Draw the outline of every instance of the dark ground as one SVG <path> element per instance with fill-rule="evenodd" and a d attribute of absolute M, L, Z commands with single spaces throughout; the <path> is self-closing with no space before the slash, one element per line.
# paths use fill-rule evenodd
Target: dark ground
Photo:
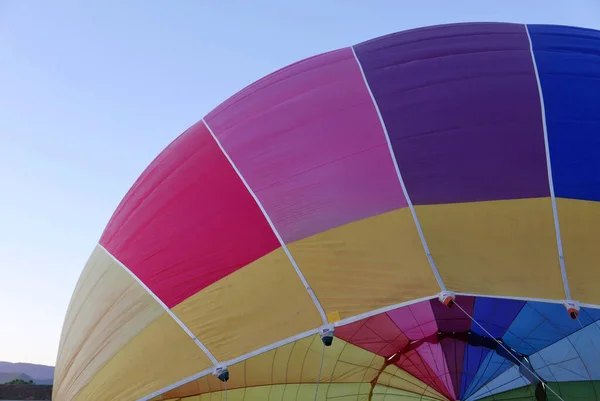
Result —
<path fill-rule="evenodd" d="M 52 385 L 18 385 L 0 384 L 0 400 L 51 400 L 52 390 Z"/>

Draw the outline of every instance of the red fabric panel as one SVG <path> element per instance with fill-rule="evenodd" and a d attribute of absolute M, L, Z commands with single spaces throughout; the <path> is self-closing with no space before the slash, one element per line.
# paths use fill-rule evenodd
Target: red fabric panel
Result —
<path fill-rule="evenodd" d="M 409 341 L 402 331 L 396 325 L 386 313 L 371 317 L 366 320 L 359 321 L 352 324 L 336 328 L 336 336 L 347 342 L 386 358 L 390 357 L 407 345 Z"/>
<path fill-rule="evenodd" d="M 441 345 L 437 343 L 437 328 L 432 309 L 434 302 L 426 301 L 416 304 L 400 308 L 365 319 L 336 329 L 336 336 L 350 343 L 387 358 L 394 357 L 388 360 L 422 381 L 450 399 L 455 399 L 455 392 L 451 376 L 455 371 L 449 372 Z M 439 312 L 437 317 L 443 319 L 445 313 L 450 313 L 453 318 L 461 320 L 450 309 L 443 307 Z M 424 343 L 412 343 L 423 339 Z M 434 300 L 440 305 L 439 301 Z"/>
<path fill-rule="evenodd" d="M 279 247 L 279 243 L 258 206 L 210 134 L 203 122 L 199 122 L 179 137 L 160 154 L 145 171 L 127 194 L 117 209 L 101 238 L 100 243 L 144 282 L 168 307 L 172 307 L 202 289 Z"/>

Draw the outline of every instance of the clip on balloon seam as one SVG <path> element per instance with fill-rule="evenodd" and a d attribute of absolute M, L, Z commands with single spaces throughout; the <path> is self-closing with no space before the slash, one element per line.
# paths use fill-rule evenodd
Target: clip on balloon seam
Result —
<path fill-rule="evenodd" d="M 221 381 L 225 383 L 229 380 L 229 372 L 227 366 L 221 364 L 214 367 L 213 374 L 216 377 Z"/>
<path fill-rule="evenodd" d="M 327 324 L 329 325 L 322 326 L 319 330 L 319 334 L 324 346 L 329 346 L 332 344 L 335 334 L 335 328 L 333 324 Z"/>
<path fill-rule="evenodd" d="M 438 300 L 444 305 L 449 308 L 452 308 L 454 305 L 456 296 L 454 292 L 450 291 L 443 291 L 438 294 Z"/>
<path fill-rule="evenodd" d="M 565 308 L 566 308 L 568 313 L 573 320 L 577 320 L 580 310 L 580 306 L 578 302 L 570 300 L 569 300 L 564 303 Z"/>
<path fill-rule="evenodd" d="M 220 364 L 216 366 L 215 366 L 213 371 L 213 375 L 219 379 L 220 381 L 224 383 L 225 400 L 229 399 L 228 398 L 228 395 L 227 382 L 229 379 L 229 372 L 227 366 L 223 365 L 224 364 Z"/>

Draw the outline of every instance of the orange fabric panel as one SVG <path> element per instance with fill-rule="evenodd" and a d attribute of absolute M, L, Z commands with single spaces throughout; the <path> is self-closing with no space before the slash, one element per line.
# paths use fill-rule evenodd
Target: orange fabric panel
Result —
<path fill-rule="evenodd" d="M 558 198 L 557 203 L 557 209 L 559 218 L 565 263 L 572 298 L 578 301 L 598 305 L 600 304 L 600 292 L 597 287 L 600 280 L 600 202 L 566 199 Z"/>
<path fill-rule="evenodd" d="M 547 198 L 528 199 L 417 206 L 416 211 L 431 252 L 443 281 L 448 289 L 459 292 L 490 295 L 556 299 L 565 299 L 557 248 L 551 200 Z"/>
<path fill-rule="evenodd" d="M 235 358 L 262 347 L 323 325 L 318 311 L 282 248 L 279 249 L 233 273 L 192 296 L 172 309 L 173 311 L 207 347 L 219 361 L 225 361 Z"/>
<path fill-rule="evenodd" d="M 224 391 L 223 391 L 182 398 L 171 398 L 165 399 L 171 401 L 224 401 L 227 399 L 229 401 L 299 401 L 314 400 L 317 389 L 317 384 L 305 384 L 291 383 L 277 385 L 253 387 L 229 390 L 227 392 L 227 398 Z M 369 394 L 372 386 L 368 383 L 320 383 L 318 390 L 318 394 L 317 401 L 369 401 Z"/>
<path fill-rule="evenodd" d="M 408 207 L 344 225 L 293 243 L 288 246 L 303 273 L 316 294 L 326 312 L 333 315 L 337 312 L 342 319 L 380 308 L 436 294 L 440 291 L 427 260 L 411 214 Z"/>
<path fill-rule="evenodd" d="M 426 395 L 415 394 L 403 390 L 384 386 L 378 385 L 373 389 L 373 395 L 369 401 L 435 401 L 437 400 Z"/>
<path fill-rule="evenodd" d="M 55 373 L 55 385 L 53 389 L 53 398 L 63 401 L 73 400 L 77 394 L 107 362 L 126 344 L 153 321 L 166 312 L 134 278 L 120 266 L 100 247 L 96 247 L 85 266 L 75 290 L 65 321 Z"/>
<path fill-rule="evenodd" d="M 323 345 L 318 335 L 309 337 L 256 356 L 245 361 L 229 367 L 230 379 L 227 385 L 228 389 L 263 386 L 275 384 L 296 383 L 316 383 L 319 374 Z M 326 383 L 352 383 L 361 382 L 368 383 L 376 377 L 384 362 L 384 358 L 336 338 L 331 346 L 325 348 L 324 361 L 321 382 Z M 224 387 L 222 383 L 211 374 L 163 394 L 163 399 L 169 399 L 222 391 Z"/>
<path fill-rule="evenodd" d="M 168 314 L 163 314 L 120 350 L 94 377 L 78 396 L 76 401 L 100 401 L 135 400 L 208 368 L 212 366 L 210 360 L 192 340 Z"/>
<path fill-rule="evenodd" d="M 378 385 L 382 385 L 386 387 L 407 391 L 411 393 L 418 394 L 438 400 L 445 401 L 448 399 L 447 398 L 432 388 L 407 372 L 394 365 L 388 365 L 381 373 L 378 378 L 377 383 Z"/>

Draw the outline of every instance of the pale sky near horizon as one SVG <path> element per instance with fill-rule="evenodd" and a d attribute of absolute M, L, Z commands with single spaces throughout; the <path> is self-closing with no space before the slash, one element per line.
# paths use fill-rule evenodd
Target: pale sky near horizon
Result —
<path fill-rule="evenodd" d="M 444 0 L 395 1 L 307 0 L 294 2 L 253 0 L 179 1 L 138 0 L 48 1 L 0 0 L 0 360 L 54 364 L 65 312 L 79 274 L 117 204 L 141 172 L 169 142 L 222 101 L 255 80 L 283 66 L 306 57 L 396 31 L 426 25 L 467 21 L 494 21 L 565 24 L 600 29 L 600 2 L 596 0 Z"/>

